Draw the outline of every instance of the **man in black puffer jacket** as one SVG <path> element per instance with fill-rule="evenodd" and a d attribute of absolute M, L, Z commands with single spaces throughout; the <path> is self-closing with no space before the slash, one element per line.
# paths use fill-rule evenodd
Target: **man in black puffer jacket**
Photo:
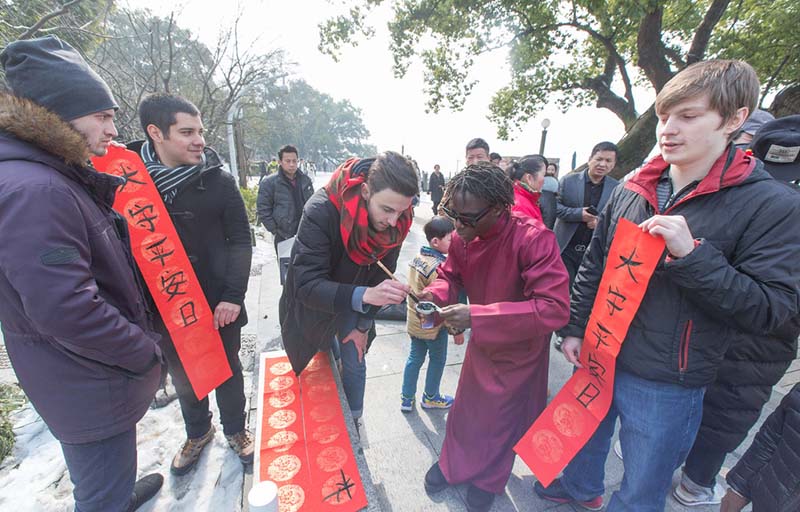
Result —
<path fill-rule="evenodd" d="M 800 384 L 796 384 L 774 412 L 769 416 L 756 436 L 753 443 L 733 469 L 728 473 L 726 480 L 730 487 L 722 502 L 720 512 L 739 512 L 748 502 L 752 501 L 754 512 L 797 512 L 800 508 Z"/>
<path fill-rule="evenodd" d="M 700 424 L 705 387 L 712 382 L 733 335 L 738 331 L 757 336 L 776 331 L 800 313 L 800 277 L 794 268 L 800 257 L 800 233 L 794 224 L 800 213 L 800 196 L 769 176 L 759 161 L 732 146 L 730 142 L 758 101 L 759 85 L 753 68 L 741 61 L 703 61 L 685 69 L 666 84 L 656 99 L 657 132 L 661 154 L 646 164 L 640 172 L 615 191 L 602 214 L 574 284 L 570 322 L 562 331 L 564 356 L 576 365 L 587 323 L 606 264 L 621 265 L 606 259 L 620 218 L 630 220 L 652 235 L 664 237 L 668 254 L 655 270 L 618 354 L 612 406 L 593 436 L 564 470 L 564 476 L 545 489 L 537 484 L 537 493 L 555 502 L 579 502 L 597 510 L 602 504 L 604 465 L 618 416 L 620 420 L 620 440 L 626 469 L 620 490 L 612 494 L 608 511 L 662 512 L 674 471 L 681 465 L 693 443 Z"/>

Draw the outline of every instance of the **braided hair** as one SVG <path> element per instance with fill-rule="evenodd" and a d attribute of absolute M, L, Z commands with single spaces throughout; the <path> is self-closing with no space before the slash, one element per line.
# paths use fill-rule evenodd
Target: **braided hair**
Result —
<path fill-rule="evenodd" d="M 508 209 L 515 204 L 514 196 L 513 183 L 505 173 L 497 166 L 489 162 L 478 162 L 465 168 L 448 182 L 445 188 L 442 201 L 442 205 L 448 205 L 452 197 L 457 193 L 463 194 L 467 192 L 477 198 L 484 199 L 490 207 L 498 205 Z"/>

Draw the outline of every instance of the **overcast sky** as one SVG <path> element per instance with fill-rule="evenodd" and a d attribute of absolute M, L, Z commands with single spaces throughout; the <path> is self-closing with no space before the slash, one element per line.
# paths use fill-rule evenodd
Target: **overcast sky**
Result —
<path fill-rule="evenodd" d="M 254 42 L 266 51 L 276 47 L 284 48 L 288 60 L 297 64 L 291 69 L 294 75 L 338 100 L 347 99 L 362 111 L 364 123 L 371 133 L 370 140 L 380 151 L 404 149 L 417 160 L 421 169 L 430 171 L 435 163 L 441 164 L 445 173 L 456 170 L 456 165 L 463 166 L 466 141 L 474 137 L 483 137 L 499 154 L 519 156 L 538 152 L 541 133 L 541 121 L 547 117 L 551 121 L 546 143 L 546 156 L 560 158 L 564 172 L 575 150 L 579 164 L 586 160 L 593 145 L 603 140 L 617 141 L 625 132 L 621 121 L 609 111 L 591 108 L 574 108 L 563 115 L 553 103 L 520 131 L 513 134 L 513 141 L 500 141 L 496 135 L 496 129 L 487 118 L 489 105 L 492 95 L 509 80 L 510 74 L 504 50 L 482 56 L 473 72 L 473 79 L 480 73 L 480 80 L 461 112 L 444 111 L 437 114 L 426 114 L 422 66 L 418 64 L 412 66 L 405 78 L 399 80 L 393 76 L 386 23 L 391 11 L 385 7 L 370 19 L 376 22 L 376 36 L 355 48 L 345 47 L 338 63 L 319 52 L 318 23 L 345 11 L 347 2 L 322 0 L 242 0 L 227 2 L 204 0 L 178 0 L 174 3 L 150 0 L 122 0 L 131 6 L 148 8 L 156 14 L 165 15 L 175 10 L 178 24 L 197 34 L 202 41 L 212 47 L 220 28 L 230 24 L 240 10 L 243 14 L 240 29 L 240 39 Z M 641 109 L 653 98 L 639 99 Z"/>

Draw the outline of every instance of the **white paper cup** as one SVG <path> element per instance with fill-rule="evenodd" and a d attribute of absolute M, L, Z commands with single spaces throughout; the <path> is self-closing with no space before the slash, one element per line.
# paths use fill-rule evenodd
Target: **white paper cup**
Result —
<path fill-rule="evenodd" d="M 278 487 L 273 481 L 263 481 L 252 486 L 248 494 L 248 502 L 250 512 L 278 512 Z"/>

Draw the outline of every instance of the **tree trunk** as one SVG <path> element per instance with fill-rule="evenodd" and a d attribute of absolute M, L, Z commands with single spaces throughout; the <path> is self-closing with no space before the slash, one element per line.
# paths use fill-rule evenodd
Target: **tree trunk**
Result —
<path fill-rule="evenodd" d="M 236 155 L 238 171 L 239 188 L 247 188 L 247 180 L 249 165 L 244 142 L 244 135 L 243 124 L 240 118 L 235 122 L 234 129 L 234 139 L 236 146 Z"/>
<path fill-rule="evenodd" d="M 793 84 L 786 87 L 778 93 L 770 107 L 769 110 L 776 118 L 784 117 L 790 115 L 795 115 L 800 114 L 800 83 L 796 84 Z"/>
<path fill-rule="evenodd" d="M 623 177 L 631 171 L 641 166 L 644 161 L 656 143 L 655 129 L 657 124 L 657 117 L 654 111 L 654 106 L 651 105 L 650 108 L 639 117 L 633 126 L 623 137 L 617 144 L 619 149 L 617 165 L 610 175 L 618 179 Z"/>

